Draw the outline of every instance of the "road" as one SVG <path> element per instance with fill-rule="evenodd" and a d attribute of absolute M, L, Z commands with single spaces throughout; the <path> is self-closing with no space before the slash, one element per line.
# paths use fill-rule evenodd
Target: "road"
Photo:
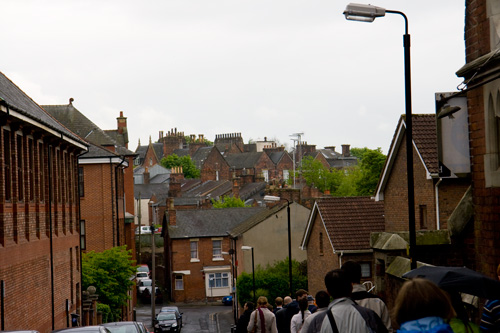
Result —
<path fill-rule="evenodd" d="M 187 304 L 168 304 L 178 306 L 183 318 L 183 325 L 181 333 L 230 333 L 233 322 L 232 307 L 223 305 L 219 303 L 206 305 L 202 304 L 191 305 Z M 151 317 L 152 310 L 150 304 L 146 305 L 138 304 L 136 308 L 136 320 L 144 322 L 150 331 L 153 333 Z M 156 304 L 156 312 L 157 314 L 162 305 Z"/>

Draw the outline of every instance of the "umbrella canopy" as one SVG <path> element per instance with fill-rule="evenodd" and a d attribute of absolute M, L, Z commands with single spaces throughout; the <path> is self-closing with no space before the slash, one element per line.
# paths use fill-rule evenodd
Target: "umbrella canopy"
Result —
<path fill-rule="evenodd" d="M 435 283 L 441 288 L 448 291 L 452 291 L 461 292 L 489 299 L 500 299 L 500 281 L 492 279 L 482 274 L 465 267 L 426 266 L 423 266 L 408 272 L 403 275 L 404 278 L 411 278 L 420 277 L 425 278 Z"/>

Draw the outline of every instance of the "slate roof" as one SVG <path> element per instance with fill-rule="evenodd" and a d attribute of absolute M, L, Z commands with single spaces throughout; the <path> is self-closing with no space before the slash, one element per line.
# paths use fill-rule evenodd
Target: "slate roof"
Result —
<path fill-rule="evenodd" d="M 120 155 L 113 152 L 100 146 L 94 145 L 93 143 L 89 143 L 89 148 L 87 152 L 79 156 L 79 159 L 101 158 L 111 158 L 120 157 Z"/>
<path fill-rule="evenodd" d="M 281 152 L 273 152 L 269 154 L 269 156 L 273 163 L 276 165 L 278 164 L 287 152 L 283 151 L 279 151 Z"/>
<path fill-rule="evenodd" d="M 327 231 L 330 240 L 335 251 L 356 250 L 361 250 L 370 249 L 370 232 L 384 232 L 384 208 L 382 202 L 375 201 L 369 197 L 325 197 L 317 200 L 313 211 L 319 213 Z"/>
<path fill-rule="evenodd" d="M 0 71 L 0 103 L 5 104 L 11 109 L 52 129 L 84 145 L 84 141 L 59 122 L 28 96 L 16 85 L 2 73 Z"/>
<path fill-rule="evenodd" d="M 228 232 L 232 237 L 236 237 L 240 235 L 249 230 L 255 226 L 259 224 L 271 216 L 286 208 L 288 206 L 286 205 L 275 205 L 274 207 L 263 210 L 250 217 L 240 224 L 235 227 Z"/>
<path fill-rule="evenodd" d="M 145 157 L 147 152 L 148 146 L 138 146 L 135 152 L 141 160 L 141 161 L 144 160 Z"/>
<path fill-rule="evenodd" d="M 151 178 L 150 179 L 150 183 L 167 183 L 170 178 L 170 173 L 166 173 L 168 174 L 158 174 Z"/>
<path fill-rule="evenodd" d="M 241 169 L 246 168 L 254 168 L 263 153 L 264 152 L 250 152 L 248 153 L 243 153 L 229 154 L 224 157 L 227 162 L 231 168 Z"/>
<path fill-rule="evenodd" d="M 176 210 L 176 226 L 169 225 L 168 228 L 169 235 L 171 239 L 181 239 L 197 237 L 217 237 L 228 236 L 227 232 L 231 230 L 251 217 L 268 208 L 262 207 L 247 207 L 243 208 L 209 209 L 181 210 Z"/>
<path fill-rule="evenodd" d="M 211 146 L 212 147 L 201 147 L 195 152 L 191 158 L 197 169 L 201 169 L 201 166 L 202 168 L 204 162 L 215 147 Z"/>
<path fill-rule="evenodd" d="M 104 131 L 101 129 L 70 103 L 65 105 L 42 105 L 42 108 L 50 114 L 62 124 L 85 140 L 99 146 L 114 146 L 117 153 L 123 155 L 135 155 L 135 153 L 127 149 L 122 145 L 120 145 Z"/>
<path fill-rule="evenodd" d="M 173 154 L 175 154 L 179 157 L 188 156 L 189 154 L 189 149 L 185 148 L 178 148 L 173 151 Z"/>
<path fill-rule="evenodd" d="M 142 199 L 150 198 L 154 195 L 158 197 L 165 197 L 165 199 L 167 194 L 168 196 L 169 184 L 167 183 L 162 183 L 160 184 L 134 184 L 134 197 L 135 199 L 139 199 L 139 195 L 140 193 Z"/>
<path fill-rule="evenodd" d="M 160 161 L 164 156 L 163 153 L 163 143 L 151 143 L 152 146 L 155 154 L 158 160 L 158 164 Z"/>
<path fill-rule="evenodd" d="M 251 198 L 262 199 L 264 195 L 264 191 L 266 187 L 267 183 L 265 182 L 257 182 L 255 183 L 250 183 L 245 185 L 241 188 L 240 189 L 239 194 L 241 199 L 245 201 Z"/>
<path fill-rule="evenodd" d="M 183 197 L 207 197 L 216 198 L 226 194 L 232 190 L 232 182 L 227 180 L 217 181 L 209 180 L 187 191 L 182 194 Z"/>

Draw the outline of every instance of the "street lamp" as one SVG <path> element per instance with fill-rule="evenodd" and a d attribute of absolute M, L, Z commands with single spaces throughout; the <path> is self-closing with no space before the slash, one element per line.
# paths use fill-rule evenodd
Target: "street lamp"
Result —
<path fill-rule="evenodd" d="M 253 301 L 255 305 L 256 294 L 255 283 L 255 279 L 254 260 L 254 248 L 250 246 L 243 246 L 240 248 L 244 251 L 248 251 L 251 250 L 252 264 L 252 276 L 253 294 Z"/>
<path fill-rule="evenodd" d="M 345 9 L 344 14 L 347 20 L 367 22 L 373 22 L 375 18 L 385 16 L 385 13 L 398 14 L 404 18 L 405 24 L 405 33 L 403 36 L 405 79 L 405 106 L 406 136 L 407 170 L 408 196 L 409 232 L 409 253 L 411 269 L 416 269 L 416 245 L 414 189 L 413 166 L 412 119 L 411 86 L 410 55 L 410 36 L 408 33 L 408 20 L 405 14 L 399 11 L 389 10 L 383 8 L 370 5 L 356 4 L 351 3 Z"/>
<path fill-rule="evenodd" d="M 290 201 L 287 199 L 276 196 L 273 196 L 267 195 L 265 196 L 264 197 L 264 201 L 272 202 L 276 202 L 281 200 L 282 199 L 287 201 L 287 212 L 288 234 L 288 248 L 289 270 L 289 287 L 290 297 L 294 298 L 293 297 L 292 276 L 292 265 L 291 244 L 291 238 L 290 217 Z"/>

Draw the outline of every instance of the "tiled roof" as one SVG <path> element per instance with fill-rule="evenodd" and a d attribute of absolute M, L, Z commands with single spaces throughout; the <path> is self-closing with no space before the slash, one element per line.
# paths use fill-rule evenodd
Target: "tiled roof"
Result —
<path fill-rule="evenodd" d="M 208 196 L 214 199 L 231 191 L 232 187 L 232 182 L 227 180 L 217 181 L 210 180 L 205 182 L 200 185 L 187 191 L 182 194 L 183 197 L 204 197 Z"/>
<path fill-rule="evenodd" d="M 317 208 L 327 230 L 329 237 L 332 242 L 335 251 L 350 250 L 362 250 L 370 248 L 370 232 L 384 232 L 384 208 L 382 202 L 377 202 L 369 197 L 328 197 L 317 200 Z"/>
<path fill-rule="evenodd" d="M 150 144 L 152 145 L 154 152 L 158 160 L 158 163 L 164 157 L 163 152 L 163 143 L 154 143 Z"/>
<path fill-rule="evenodd" d="M 11 109 L 52 129 L 78 142 L 83 144 L 84 141 L 55 119 L 40 106 L 29 97 L 24 92 L 2 73 L 0 71 L 0 103 L 5 103 Z"/>
<path fill-rule="evenodd" d="M 107 158 L 112 157 L 110 158 L 116 157 L 120 157 L 120 155 L 113 152 L 100 146 L 95 145 L 91 143 L 89 143 L 89 148 L 87 152 L 79 156 L 80 159 L 101 158 Z"/>
<path fill-rule="evenodd" d="M 191 158 L 197 169 L 201 169 L 202 166 L 204 162 L 214 148 L 213 146 L 209 147 L 201 147 L 195 152 Z"/>
<path fill-rule="evenodd" d="M 245 201 L 253 197 L 257 197 L 258 199 L 262 199 L 264 195 L 264 191 L 266 187 L 267 183 L 265 182 L 258 182 L 254 183 L 249 183 L 245 185 L 240 189 L 239 194 L 241 199 Z"/>
<path fill-rule="evenodd" d="M 142 199 L 150 198 L 154 195 L 162 197 L 168 194 L 169 187 L 168 183 L 163 183 L 159 184 L 134 184 L 134 195 L 135 199 L 139 199 L 139 193 Z"/>
<path fill-rule="evenodd" d="M 146 155 L 148 147 L 149 146 L 138 146 L 135 152 L 137 154 L 140 159 L 144 159 Z"/>
<path fill-rule="evenodd" d="M 267 208 L 262 207 L 248 207 L 244 208 L 209 209 L 183 210 L 176 210 L 176 226 L 168 226 L 169 236 L 173 239 L 181 239 L 193 237 L 216 237 L 227 236 L 228 232 L 254 215 Z"/>
<path fill-rule="evenodd" d="M 284 151 L 279 151 L 281 152 L 273 152 L 269 154 L 269 156 L 273 163 L 276 165 L 278 164 L 285 154 L 288 154 Z"/>
<path fill-rule="evenodd" d="M 427 168 L 430 173 L 437 173 L 439 172 L 437 136 L 436 119 L 434 114 L 419 114 L 413 115 L 412 132 L 413 140 Z"/>
<path fill-rule="evenodd" d="M 241 169 L 246 168 L 254 168 L 263 153 L 264 152 L 254 152 L 252 153 L 243 153 L 229 154 L 224 157 L 227 162 L 231 168 Z"/>

